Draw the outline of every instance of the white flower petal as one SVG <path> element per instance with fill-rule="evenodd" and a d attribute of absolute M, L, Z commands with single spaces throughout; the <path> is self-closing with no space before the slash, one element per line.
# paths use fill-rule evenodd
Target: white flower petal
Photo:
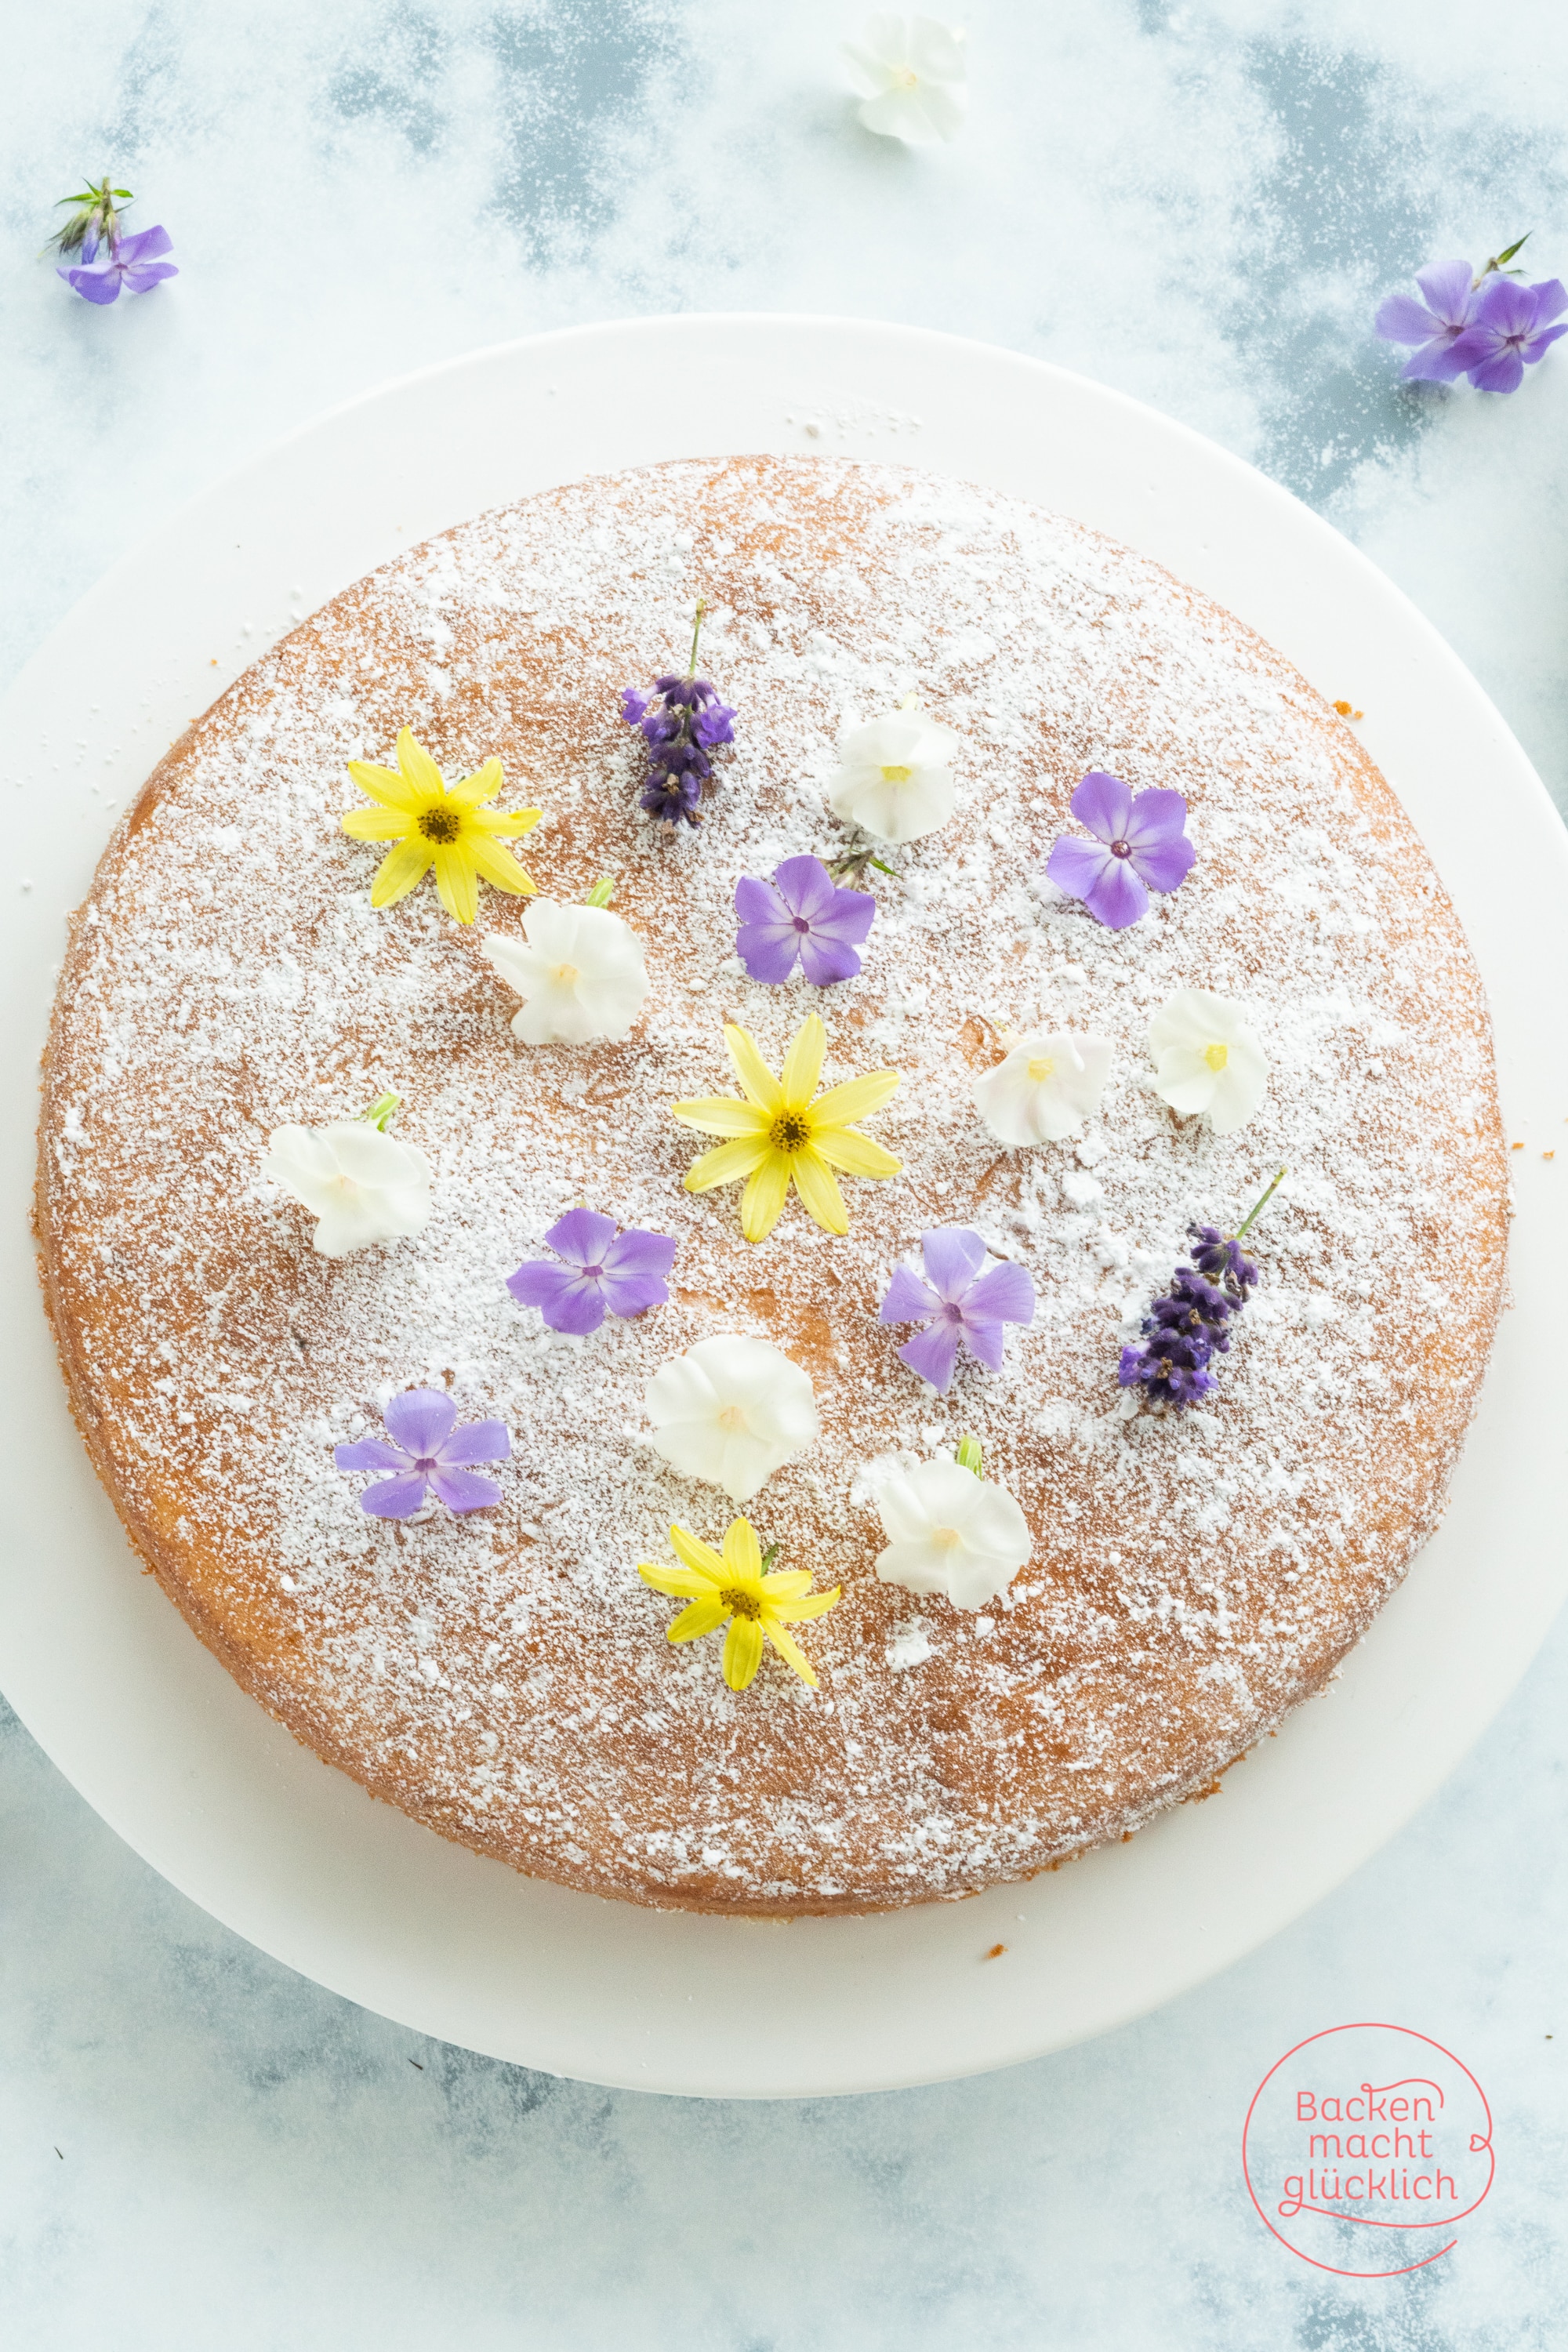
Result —
<path fill-rule="evenodd" d="M 917 839 L 947 822 L 954 811 L 955 789 L 949 763 L 960 742 L 953 731 L 915 712 L 901 712 L 846 730 L 839 745 L 840 764 L 826 782 L 828 803 L 836 814 L 891 844 Z"/>
<path fill-rule="evenodd" d="M 601 907 L 562 906 L 540 898 L 531 901 L 523 919 L 527 944 L 497 933 L 486 937 L 482 950 L 494 969 L 526 1000 L 510 1024 L 515 1034 L 527 1045 L 625 1039 L 649 992 L 642 941 L 619 917 Z"/>
<path fill-rule="evenodd" d="M 769 1343 L 743 1336 L 721 1336 L 697 1343 L 683 1356 L 661 1365 L 647 1390 L 647 1410 L 655 1425 L 654 1448 L 683 1475 L 719 1485 L 739 1504 L 748 1500 L 772 1473 L 817 1437 L 819 1425 L 810 1376 Z"/>
<path fill-rule="evenodd" d="M 414 1235 L 428 1222 L 433 1172 L 425 1155 L 414 1147 L 364 1121 L 336 1123 L 317 1130 L 289 1124 L 272 1132 L 261 1171 L 319 1216 L 312 1244 L 321 1255 L 334 1258 L 378 1242 Z"/>
<path fill-rule="evenodd" d="M 878 1579 L 922 1594 L 942 1592 L 958 1608 L 974 1611 L 1001 1595 L 1030 1556 L 1031 1540 L 1026 1521 L 1014 1496 L 1000 1485 L 981 1480 L 949 1459 L 940 1457 L 882 1483 L 878 1494 L 879 1509 L 890 1544 L 877 1557 Z"/>
<path fill-rule="evenodd" d="M 1180 1114 L 1190 1117 L 1206 1111 L 1215 1134 L 1230 1134 L 1245 1125 L 1258 1108 L 1266 1088 L 1269 1066 L 1262 1045 L 1239 1005 L 1200 990 L 1179 991 L 1160 1008 L 1150 1024 L 1149 1043 L 1156 1061 L 1155 1091 Z"/>
<path fill-rule="evenodd" d="M 859 42 L 842 44 L 856 90 L 866 102 L 858 110 L 861 122 L 872 131 L 920 145 L 952 137 L 963 120 L 967 100 L 966 62 L 960 37 L 930 17 L 879 12 L 867 21 Z"/>
<path fill-rule="evenodd" d="M 1084 1118 L 1097 1111 L 1108 1079 L 1112 1050 L 1109 1040 L 1062 1033 L 1034 1033 L 1016 1041 L 1004 1060 L 975 1080 L 972 1092 L 984 1126 L 997 1140 L 1016 1149 L 1063 1139 L 1079 1130 Z"/>

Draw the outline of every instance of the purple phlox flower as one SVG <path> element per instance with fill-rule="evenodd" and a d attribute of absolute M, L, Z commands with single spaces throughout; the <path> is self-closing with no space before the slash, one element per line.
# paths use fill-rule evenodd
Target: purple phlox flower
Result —
<path fill-rule="evenodd" d="M 1195 1269 L 1211 1283 L 1223 1286 L 1227 1296 L 1238 1305 L 1245 1305 L 1247 1294 L 1259 1279 L 1257 1264 L 1246 1256 L 1237 1239 L 1226 1236 L 1211 1225 L 1188 1224 L 1187 1233 L 1194 1245 L 1191 1253 Z"/>
<path fill-rule="evenodd" d="M 1185 1265 L 1177 1267 L 1167 1294 L 1154 1301 L 1145 1329 L 1156 1328 L 1161 1337 L 1176 1332 L 1204 1342 L 1214 1351 L 1227 1352 L 1230 1343 L 1226 1324 L 1245 1301 L 1230 1297 L 1198 1271 Z"/>
<path fill-rule="evenodd" d="M 1426 299 L 1425 305 L 1402 293 L 1387 297 L 1375 314 L 1374 326 L 1378 337 L 1399 344 L 1418 346 L 1402 372 L 1402 380 L 1451 382 L 1465 372 L 1465 362 L 1455 357 L 1455 344 L 1472 320 L 1479 296 L 1468 260 L 1456 259 L 1435 263 L 1416 273 L 1416 282 Z"/>
<path fill-rule="evenodd" d="M 1065 835 L 1053 845 L 1047 865 L 1047 877 L 1067 895 L 1082 900 L 1092 917 L 1107 928 L 1121 929 L 1138 921 L 1148 910 L 1150 891 L 1171 892 L 1177 888 L 1195 861 L 1195 851 L 1184 833 L 1188 808 L 1184 795 L 1173 790 L 1152 788 L 1134 795 L 1124 781 L 1105 772 L 1092 771 L 1079 783 L 1069 803 L 1072 814 L 1097 837 L 1092 842 Z"/>
<path fill-rule="evenodd" d="M 543 1236 L 546 1244 L 563 1263 L 557 1265 L 542 1261 L 526 1263 L 508 1278 L 507 1288 L 521 1306 L 538 1307 L 548 1328 L 580 1337 L 599 1329 L 606 1312 L 630 1318 L 668 1301 L 667 1276 L 677 1254 L 678 1241 L 668 1235 L 633 1228 L 619 1234 L 614 1220 L 583 1207 L 566 1212 Z"/>
<path fill-rule="evenodd" d="M 991 1370 L 1002 1368 L 1005 1322 L 1030 1323 L 1036 1311 L 1035 1288 L 1026 1268 L 1008 1260 L 992 1265 L 985 1272 L 986 1246 L 979 1235 L 966 1229 L 936 1229 L 921 1235 L 925 1279 L 904 1265 L 896 1269 L 878 1317 L 884 1323 L 919 1321 L 925 1328 L 897 1352 L 901 1360 L 942 1393 L 948 1391 L 961 1342 Z"/>
<path fill-rule="evenodd" d="M 1550 325 L 1568 305 L 1568 289 L 1556 278 L 1526 286 L 1500 275 L 1485 286 L 1479 297 L 1471 320 L 1453 344 L 1451 356 L 1477 389 L 1507 394 L 1519 388 L 1525 366 L 1537 363 L 1552 342 L 1568 331 L 1568 321 Z"/>
<path fill-rule="evenodd" d="M 1205 1341 L 1183 1331 L 1156 1327 L 1141 1345 L 1122 1348 L 1117 1377 L 1121 1387 L 1143 1385 L 1152 1402 L 1167 1404 L 1179 1411 L 1194 1402 L 1216 1384 L 1206 1368 L 1210 1350 Z"/>
<path fill-rule="evenodd" d="M 172 250 L 172 238 L 160 224 L 133 235 L 113 240 L 105 257 L 100 259 L 97 240 L 92 241 L 92 256 L 84 264 L 59 268 L 57 272 L 78 294 L 99 306 L 110 304 L 117 299 L 122 285 L 134 293 L 144 292 L 162 280 L 179 273 L 176 266 L 159 257 Z"/>
<path fill-rule="evenodd" d="M 815 856 L 802 856 L 781 862 L 769 883 L 744 876 L 736 884 L 734 904 L 741 921 L 735 946 L 751 980 L 773 984 L 787 980 L 798 961 L 806 980 L 815 986 L 826 986 L 854 977 L 862 968 L 857 947 L 865 940 L 875 916 L 875 901 L 868 893 L 837 887 L 825 866 Z"/>
<path fill-rule="evenodd" d="M 511 1448 L 506 1425 L 493 1419 L 457 1429 L 457 1407 L 445 1392 L 416 1388 L 394 1397 L 384 1409 L 384 1421 L 392 1443 L 368 1438 L 335 1448 L 334 1461 L 341 1471 L 385 1470 L 395 1474 L 365 1490 L 361 1498 L 362 1510 L 374 1516 L 405 1519 L 420 1508 L 428 1486 L 453 1513 L 463 1513 L 493 1506 L 500 1500 L 500 1487 L 468 1465 L 509 1458 Z"/>

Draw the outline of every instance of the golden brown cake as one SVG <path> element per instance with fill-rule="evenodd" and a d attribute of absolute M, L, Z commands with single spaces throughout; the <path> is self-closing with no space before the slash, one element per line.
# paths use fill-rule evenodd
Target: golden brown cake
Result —
<path fill-rule="evenodd" d="M 349 588 L 237 682 L 172 750 L 116 834 L 72 932 L 47 1061 L 37 1216 L 47 1301 L 83 1437 L 140 1554 L 230 1674 L 321 1757 L 429 1826 L 534 1874 L 636 1901 L 734 1912 L 867 1911 L 1018 1880 L 1202 1790 L 1333 1672 L 1431 1531 L 1478 1393 L 1500 1298 L 1505 1183 L 1487 1011 L 1456 915 L 1390 789 L 1315 688 L 1242 625 L 1131 550 L 1005 497 L 892 467 L 762 457 L 668 465 L 547 492 L 459 526 Z M 626 1043 L 527 1046 L 482 935 L 521 932 L 530 902 L 488 888 L 471 929 L 452 920 L 431 887 L 373 911 L 378 850 L 344 837 L 352 759 L 388 761 L 406 725 L 454 781 L 500 757 L 503 808 L 543 808 L 521 853 L 542 892 L 564 903 L 615 875 L 614 908 L 645 940 L 651 991 Z M 658 1366 L 715 1332 L 763 1336 L 811 1375 L 822 1433 L 745 1506 L 763 1541 L 844 1598 L 799 1635 L 821 1678 L 813 1691 L 771 1653 L 747 1690 L 725 1685 L 716 1641 L 667 1643 L 675 1605 L 638 1579 L 677 1522 L 717 1545 L 735 1507 L 656 1454 L 644 1394 Z M 827 989 L 753 984 L 735 957 L 735 881 L 846 843 L 823 795 L 842 726 L 896 708 L 909 693 L 958 737 L 956 814 L 889 859 L 860 977 Z M 903 1082 L 866 1129 L 904 1162 L 889 1181 L 845 1180 L 848 1235 L 821 1232 L 793 1197 L 764 1244 L 742 1238 L 735 1192 L 681 1189 L 703 1142 L 671 1118 L 673 1100 L 735 1093 L 721 1024 L 744 1024 L 773 1068 L 807 1010 L 826 1023 L 826 1084 L 892 1065 Z M 995 1605 L 977 1612 L 879 1581 L 878 1476 L 974 1433 L 1028 1520 L 1032 1557 Z M 272 1129 L 352 1118 L 384 1088 L 436 1175 L 423 1232 L 329 1260 L 311 1248 L 312 1217 L 260 1172 Z M 876 1310 L 893 1270 L 941 1225 L 968 1227 L 1032 1273 L 1039 1306 L 994 1372 L 967 1361 L 943 1397 L 907 1369 Z M 1150 1409 L 1116 1367 L 1199 1222 L 1232 1229 L 1281 1162 L 1291 1173 L 1251 1236 L 1263 1274 L 1211 1393 L 1184 1412 Z M 1186 795 L 1196 866 L 1140 923 L 1109 930 L 1043 875 L 1079 778 L 1093 768 Z M 424 1384 L 512 1433 L 495 1509 L 371 1519 L 333 1446 L 378 1430 L 388 1396 Z M 504 1285 L 575 1201 L 679 1241 L 668 1304 L 579 1339 L 552 1332 Z M 618 689 L 684 661 L 697 597 L 709 599 L 700 666 L 739 715 L 698 829 L 653 823 Z M 1104 1102 L 1079 1140 L 1003 1149 L 977 1117 L 972 1086 L 1000 1054 L 990 1024 L 1093 1031 L 1114 1047 Z M 1242 1003 L 1271 1066 L 1257 1116 L 1226 1137 L 1151 1091 L 1150 1018 L 1185 987 Z"/>

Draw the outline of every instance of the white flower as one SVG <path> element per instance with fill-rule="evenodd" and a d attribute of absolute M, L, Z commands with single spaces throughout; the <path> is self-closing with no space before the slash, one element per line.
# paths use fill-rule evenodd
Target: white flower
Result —
<path fill-rule="evenodd" d="M 959 745 L 956 734 L 915 710 L 906 709 L 845 731 L 839 745 L 840 764 L 827 782 L 828 803 L 835 814 L 892 844 L 912 841 L 945 824 L 953 813 L 954 785 L 949 762 Z"/>
<path fill-rule="evenodd" d="M 879 1488 L 878 1505 L 889 1544 L 875 1561 L 878 1579 L 920 1594 L 943 1593 L 960 1610 L 974 1611 L 1001 1595 L 1029 1558 L 1031 1539 L 1027 1524 L 1017 1502 L 1005 1487 L 986 1481 L 950 1458 L 941 1456 L 888 1478 Z"/>
<path fill-rule="evenodd" d="M 682 1475 L 721 1486 L 737 1504 L 746 1502 L 776 1469 L 816 1438 L 820 1430 L 812 1383 L 807 1373 L 769 1343 L 752 1337 L 724 1336 L 703 1340 L 660 1368 L 648 1385 L 645 1404 L 656 1428 L 654 1448 Z"/>
<path fill-rule="evenodd" d="M 1064 1139 L 1079 1130 L 1084 1118 L 1098 1110 L 1108 1077 L 1112 1048 L 1109 1040 L 1064 1033 L 1032 1032 L 1018 1039 L 1002 1032 L 1009 1049 L 1005 1058 L 974 1081 L 973 1094 L 984 1124 L 995 1139 L 1013 1148 Z"/>
<path fill-rule="evenodd" d="M 288 1124 L 271 1132 L 261 1171 L 318 1214 L 313 1247 L 326 1257 L 336 1258 L 377 1242 L 417 1234 L 429 1219 L 432 1169 L 422 1152 L 364 1120 L 335 1123 L 320 1129 Z"/>
<path fill-rule="evenodd" d="M 1241 1006 L 1202 991 L 1183 989 L 1163 1005 L 1151 1022 L 1148 1043 L 1157 1063 L 1155 1090 L 1178 1113 L 1194 1116 L 1207 1111 L 1215 1133 L 1224 1136 L 1243 1127 L 1257 1110 L 1267 1084 L 1268 1064 L 1258 1036 L 1244 1019 Z"/>
<path fill-rule="evenodd" d="M 522 920 L 527 944 L 503 934 L 490 934 L 483 940 L 483 952 L 500 976 L 526 1000 L 510 1023 L 514 1034 L 528 1045 L 625 1039 L 649 990 L 642 941 L 619 917 L 602 908 L 584 904 L 561 905 L 542 898 L 531 900 Z"/>
<path fill-rule="evenodd" d="M 842 44 L 858 92 L 865 101 L 858 110 L 859 121 L 869 131 L 917 145 L 950 140 L 963 124 L 967 104 L 966 68 L 962 35 L 928 17 L 879 12 L 867 19 L 860 42 Z"/>

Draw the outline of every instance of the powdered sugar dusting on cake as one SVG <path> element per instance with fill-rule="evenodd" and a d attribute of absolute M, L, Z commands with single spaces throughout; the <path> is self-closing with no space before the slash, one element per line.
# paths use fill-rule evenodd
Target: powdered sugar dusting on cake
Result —
<path fill-rule="evenodd" d="M 1310 687 L 1239 625 L 1131 551 L 999 496 L 892 467 L 761 458 L 668 466 L 553 492 L 460 527 L 357 584 L 245 677 L 174 751 L 108 856 L 62 986 L 44 1133 L 43 1224 L 57 1319 L 84 1429 L 142 1548 L 226 1664 L 321 1752 L 435 1825 L 533 1869 L 615 1894 L 740 1907 L 867 1907 L 1018 1877 L 1203 1785 L 1332 1669 L 1429 1531 L 1474 1399 L 1500 1287 L 1502 1174 L 1485 1007 L 1455 919 L 1393 796 Z M 626 1045 L 521 1047 L 480 936 L 521 930 L 525 905 L 488 892 L 469 934 L 422 892 L 378 914 L 367 903 L 378 852 L 342 837 L 349 758 L 384 761 L 408 724 L 452 779 L 501 756 L 504 807 L 542 805 L 526 862 L 549 897 L 579 900 L 601 872 L 647 948 L 651 995 Z M 744 1695 L 724 1688 L 715 1643 L 665 1644 L 673 1607 L 637 1580 L 673 1518 L 717 1543 L 728 1498 L 678 1478 L 654 1454 L 641 1399 L 657 1366 L 707 1334 L 766 1336 L 811 1372 L 824 1434 L 747 1507 L 762 1538 L 846 1597 L 802 1635 L 823 1679 L 813 1694 L 771 1660 Z M 752 984 L 733 952 L 735 878 L 844 844 L 823 798 L 840 731 L 910 694 L 961 739 L 954 821 L 894 856 L 858 980 L 827 991 Z M 689 1197 L 680 1180 L 702 1146 L 668 1116 L 673 1099 L 733 1091 L 720 1029 L 739 1019 L 773 1066 L 810 1009 L 827 1024 L 826 1085 L 890 1062 L 904 1083 L 866 1128 L 906 1163 L 890 1182 L 845 1179 L 849 1238 L 824 1235 L 793 1201 L 766 1244 L 741 1240 L 735 1191 Z M 876 1582 L 875 1464 L 926 1457 L 972 1427 L 1035 1531 L 1032 1562 L 984 1620 Z M 1118 1350 L 1183 1252 L 1189 1219 L 1232 1225 L 1282 1161 L 1292 1172 L 1256 1239 L 1264 1279 L 1205 1405 L 1179 1417 L 1142 1412 L 1114 1384 Z M 310 1218 L 259 1175 L 269 1129 L 352 1117 L 385 1087 L 437 1175 L 426 1231 L 330 1265 L 310 1252 Z M 894 1265 L 936 1223 L 965 1224 L 1031 1270 L 1041 1303 L 995 1375 L 967 1365 L 943 1400 L 900 1364 L 875 1307 Z M 515 1451 L 497 1512 L 373 1523 L 331 1457 L 395 1390 L 423 1382 L 510 1424 Z M 1044 882 L 1044 860 L 1089 767 L 1184 793 L 1198 865 L 1142 925 L 1112 934 Z M 574 1201 L 679 1239 L 668 1307 L 576 1340 L 513 1305 L 503 1280 Z M 740 716 L 698 832 L 650 824 L 616 691 L 682 656 L 697 595 L 709 598 L 701 664 Z M 969 1089 L 999 1053 L 985 1023 L 1091 1032 L 1116 1046 L 1103 1107 L 1082 1140 L 1009 1153 L 985 1134 Z M 1263 1108 L 1233 1137 L 1175 1118 L 1150 1089 L 1149 1017 L 1187 985 L 1241 1002 L 1272 1066 Z"/>

